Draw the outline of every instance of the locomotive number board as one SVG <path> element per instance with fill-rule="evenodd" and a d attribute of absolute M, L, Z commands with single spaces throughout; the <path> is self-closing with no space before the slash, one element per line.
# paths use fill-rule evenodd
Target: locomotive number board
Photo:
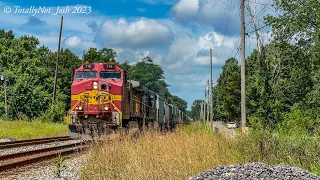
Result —
<path fill-rule="evenodd" d="M 95 67 L 91 64 L 84 64 L 83 67 L 85 69 L 91 69 Z"/>
<path fill-rule="evenodd" d="M 106 69 L 115 69 L 115 65 L 113 64 L 105 64 L 104 67 Z"/>

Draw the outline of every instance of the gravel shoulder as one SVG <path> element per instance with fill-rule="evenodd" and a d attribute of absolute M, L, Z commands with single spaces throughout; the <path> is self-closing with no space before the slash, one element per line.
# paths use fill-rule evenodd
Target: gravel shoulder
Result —
<path fill-rule="evenodd" d="M 85 154 L 78 156 L 69 158 L 71 159 L 65 159 L 65 163 L 67 167 L 61 174 L 61 178 L 56 178 L 54 173 L 55 169 L 55 167 L 52 163 L 48 163 L 47 165 L 36 168 L 33 168 L 27 171 L 19 173 L 20 174 L 13 175 L 3 178 L 4 180 L 67 180 L 78 180 L 80 179 L 82 163 L 83 165 L 86 160 L 86 156 Z M 0 177 L 1 180 L 2 178 L 3 177 Z"/>
<path fill-rule="evenodd" d="M 228 129 L 223 123 L 224 122 L 217 121 L 213 121 L 211 125 L 211 129 L 214 131 L 217 131 L 224 134 L 228 137 L 232 139 L 234 139 L 235 138 L 237 134 L 236 130 L 232 129 Z"/>

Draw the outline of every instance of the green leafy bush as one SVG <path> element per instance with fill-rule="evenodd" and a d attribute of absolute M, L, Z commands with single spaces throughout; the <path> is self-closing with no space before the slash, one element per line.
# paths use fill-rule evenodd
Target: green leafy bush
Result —
<path fill-rule="evenodd" d="M 63 122 L 66 114 L 65 107 L 66 109 L 66 105 L 65 103 L 61 101 L 57 101 L 55 104 L 51 105 L 47 111 L 39 118 L 44 121 L 59 122 Z"/>

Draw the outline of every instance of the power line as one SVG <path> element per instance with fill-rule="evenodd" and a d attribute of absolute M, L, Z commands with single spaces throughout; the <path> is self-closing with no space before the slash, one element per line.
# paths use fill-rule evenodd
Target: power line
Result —
<path fill-rule="evenodd" d="M 233 15 L 236 3 L 233 3 L 234 5 L 232 9 L 232 11 L 227 18 L 226 24 L 225 25 L 225 29 L 221 45 L 220 46 L 220 50 L 219 61 L 221 60 L 222 52 L 223 47 L 225 38 L 229 23 L 230 23 L 232 15 Z M 229 8 L 231 11 L 232 3 L 233 1 L 231 1 Z"/>

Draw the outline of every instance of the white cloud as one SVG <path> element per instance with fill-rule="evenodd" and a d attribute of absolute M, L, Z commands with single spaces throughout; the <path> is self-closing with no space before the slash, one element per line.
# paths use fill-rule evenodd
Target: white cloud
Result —
<path fill-rule="evenodd" d="M 129 23 L 124 18 L 120 18 L 117 23 L 110 20 L 105 21 L 101 26 L 100 33 L 99 31 L 98 37 L 102 43 L 102 44 L 110 46 L 118 46 L 135 48 L 140 47 L 146 47 L 162 45 L 166 45 L 170 43 L 173 37 L 172 33 L 168 27 L 162 24 L 161 24 L 154 20 L 142 18 L 137 21 Z"/>
<path fill-rule="evenodd" d="M 202 66 L 210 64 L 210 46 L 213 50 L 213 65 L 220 65 L 224 63 L 226 59 L 228 59 L 233 49 L 237 42 L 238 38 L 234 37 L 224 37 L 220 34 L 213 31 L 207 33 L 202 36 L 197 37 L 191 36 L 183 36 L 177 37 L 170 47 L 169 46 L 169 51 L 167 56 L 165 59 L 165 64 L 169 70 L 182 69 L 185 71 L 188 67 L 198 65 Z"/>
<path fill-rule="evenodd" d="M 157 54 L 154 58 L 154 63 L 160 65 L 163 57 L 161 56 L 163 55 Z"/>
<path fill-rule="evenodd" d="M 81 50 L 86 50 L 92 47 L 93 48 L 97 47 L 97 45 L 91 41 L 89 40 L 84 40 L 82 37 L 78 36 L 69 36 L 63 41 L 64 47 L 69 48 L 73 50 L 78 52 L 78 53 L 83 51 Z"/>
<path fill-rule="evenodd" d="M 194 23 L 201 25 L 213 26 L 216 32 L 223 33 L 225 30 L 227 34 L 233 34 L 240 31 L 240 27 L 239 18 L 238 13 L 236 13 L 239 8 L 239 4 L 238 0 L 180 0 L 172 9 L 173 15 L 177 21 L 187 24 Z M 229 24 L 228 28 L 226 28 L 226 24 Z M 239 28 L 233 28 L 238 26 Z"/>
<path fill-rule="evenodd" d="M 172 9 L 176 14 L 179 17 L 184 18 L 191 17 L 196 15 L 199 9 L 198 2 L 198 0 L 180 0 Z"/>
<path fill-rule="evenodd" d="M 193 38 L 188 36 L 184 36 L 182 37 L 178 37 L 172 44 L 169 48 L 169 51 L 166 59 L 166 63 L 168 63 L 168 69 L 172 70 L 173 69 L 179 68 L 196 53 L 197 49 L 194 48 L 194 44 L 198 43 L 197 42 L 196 39 Z"/>

